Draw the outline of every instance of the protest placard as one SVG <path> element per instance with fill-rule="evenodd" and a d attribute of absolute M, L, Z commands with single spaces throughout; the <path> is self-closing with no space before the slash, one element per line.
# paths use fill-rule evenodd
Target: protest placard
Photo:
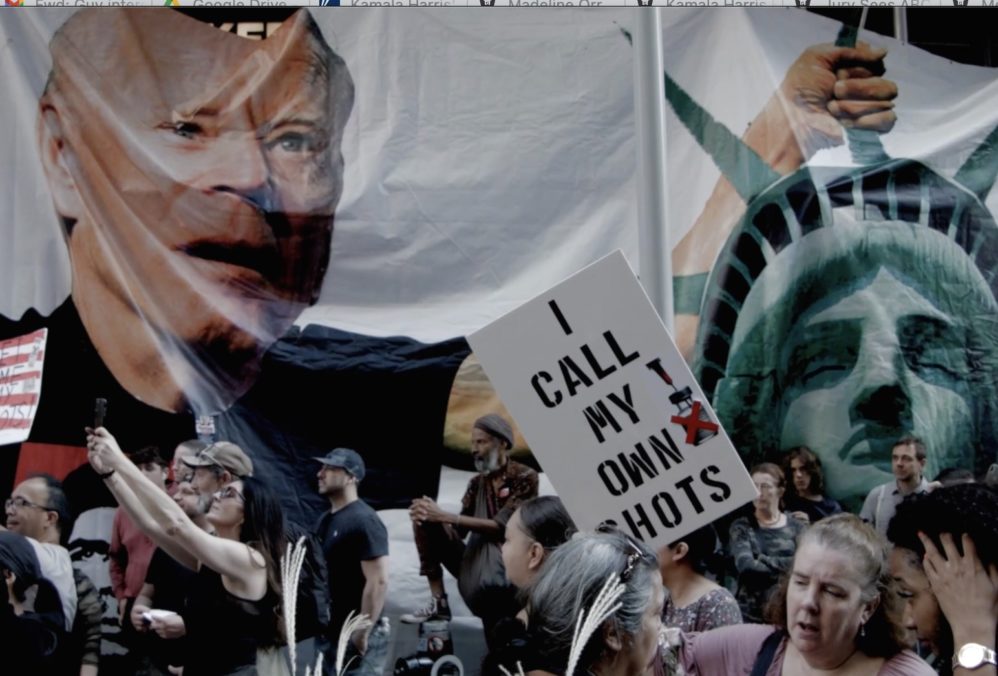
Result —
<path fill-rule="evenodd" d="M 29 334 L 0 341 L 0 445 L 22 442 L 28 438 L 41 395 L 41 382 L 47 333 L 47 329 L 40 329 Z"/>
<path fill-rule="evenodd" d="M 469 343 L 578 526 L 588 530 L 607 520 L 656 548 L 711 522 L 754 498 L 757 493 L 748 473 L 622 253 L 618 251 L 590 265 L 558 285 L 469 336 Z"/>

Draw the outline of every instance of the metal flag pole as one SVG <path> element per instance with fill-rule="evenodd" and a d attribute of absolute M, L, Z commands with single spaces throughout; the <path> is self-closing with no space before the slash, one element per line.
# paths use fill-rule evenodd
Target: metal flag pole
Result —
<path fill-rule="evenodd" d="M 669 331 L 673 332 L 674 323 L 671 257 L 667 226 L 665 106 L 664 68 L 660 8 L 648 6 L 633 10 L 636 14 L 634 44 L 635 122 L 638 166 L 636 187 L 638 207 L 639 249 L 639 278 L 653 304 Z"/>

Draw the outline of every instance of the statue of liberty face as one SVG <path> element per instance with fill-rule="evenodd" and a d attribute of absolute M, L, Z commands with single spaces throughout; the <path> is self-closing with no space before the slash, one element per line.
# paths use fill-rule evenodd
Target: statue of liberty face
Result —
<path fill-rule="evenodd" d="M 816 451 L 824 464 L 829 493 L 848 500 L 862 497 L 874 486 L 891 480 L 891 449 L 901 433 L 912 432 L 924 440 L 928 451 L 926 475 L 931 477 L 946 466 L 972 467 L 975 425 L 970 393 L 967 331 L 961 320 L 940 309 L 896 272 L 881 266 L 869 282 L 838 300 L 833 296 L 798 316 L 781 350 L 778 366 L 783 414 L 779 434 L 781 448 L 804 445 Z"/>
<path fill-rule="evenodd" d="M 809 446 L 822 460 L 828 495 L 856 508 L 872 487 L 892 481 L 891 449 L 902 434 L 916 434 L 927 444 L 926 476 L 931 479 L 944 467 L 964 467 L 976 472 L 990 456 L 995 437 L 994 412 L 998 407 L 998 305 L 982 274 L 965 252 L 940 232 L 898 221 L 853 219 L 848 211 L 836 213 L 835 225 L 810 232 L 794 244 L 792 255 L 775 255 L 758 276 L 741 307 L 730 340 L 731 349 L 712 401 L 733 442 L 749 463 L 778 456 L 784 448 Z"/>

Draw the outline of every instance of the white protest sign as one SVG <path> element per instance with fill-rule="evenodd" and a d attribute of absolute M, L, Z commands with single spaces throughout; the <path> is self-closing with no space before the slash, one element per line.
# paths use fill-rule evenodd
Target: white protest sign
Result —
<path fill-rule="evenodd" d="M 653 547 L 663 546 L 752 500 L 757 493 L 748 473 L 622 253 L 617 250 L 468 337 L 469 343 L 579 528 L 592 529 L 607 519 Z"/>
<path fill-rule="evenodd" d="M 36 413 L 41 394 L 42 371 L 48 329 L 41 329 L 29 334 L 0 341 L 0 445 L 23 442 L 28 438 Z"/>

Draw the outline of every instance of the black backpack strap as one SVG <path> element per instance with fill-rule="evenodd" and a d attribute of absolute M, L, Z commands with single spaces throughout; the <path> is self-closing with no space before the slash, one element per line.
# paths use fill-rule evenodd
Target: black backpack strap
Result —
<path fill-rule="evenodd" d="M 765 676 L 774 658 L 776 650 L 783 639 L 783 630 L 776 630 L 767 637 L 761 646 L 749 676 Z"/>

